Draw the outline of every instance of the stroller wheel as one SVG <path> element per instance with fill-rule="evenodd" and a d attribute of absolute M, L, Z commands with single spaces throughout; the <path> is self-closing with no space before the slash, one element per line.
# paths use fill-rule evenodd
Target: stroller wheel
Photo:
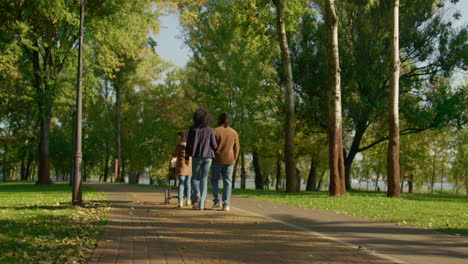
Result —
<path fill-rule="evenodd" d="M 169 204 L 170 203 L 169 199 L 170 200 L 169 194 L 169 190 L 166 189 L 165 192 L 165 204 Z"/>

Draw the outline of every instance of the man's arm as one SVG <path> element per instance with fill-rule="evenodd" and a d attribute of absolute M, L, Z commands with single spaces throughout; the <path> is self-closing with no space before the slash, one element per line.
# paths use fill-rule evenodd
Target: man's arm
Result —
<path fill-rule="evenodd" d="M 216 130 L 212 129 L 210 139 L 210 144 L 212 149 L 215 150 L 218 148 L 218 144 L 215 137 L 215 131 Z"/>
<path fill-rule="evenodd" d="M 234 154 L 235 160 L 236 161 L 237 161 L 240 151 L 240 145 L 239 138 L 237 133 L 235 133 L 235 141 L 233 147 Z"/>

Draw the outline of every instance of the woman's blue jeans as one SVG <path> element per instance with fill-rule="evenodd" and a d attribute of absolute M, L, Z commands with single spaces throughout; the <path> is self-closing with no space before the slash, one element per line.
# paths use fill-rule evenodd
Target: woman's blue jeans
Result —
<path fill-rule="evenodd" d="M 180 175 L 179 178 L 178 195 L 178 199 L 180 203 L 181 200 L 182 202 L 184 198 L 190 199 L 191 195 L 191 180 L 192 176 L 190 175 Z"/>
<path fill-rule="evenodd" d="M 193 157 L 192 162 L 192 169 L 193 173 L 192 182 L 193 190 L 192 201 L 199 197 L 201 198 L 200 205 L 200 209 L 204 209 L 207 196 L 208 182 L 208 176 L 211 165 L 213 158 L 207 158 Z"/>

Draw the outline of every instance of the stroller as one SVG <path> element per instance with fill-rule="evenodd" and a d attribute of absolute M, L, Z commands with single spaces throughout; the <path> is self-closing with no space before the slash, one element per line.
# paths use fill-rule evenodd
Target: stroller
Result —
<path fill-rule="evenodd" d="M 174 180 L 174 185 L 177 186 L 177 178 L 175 174 L 176 174 L 176 162 L 173 160 L 171 160 L 169 167 L 168 175 L 166 180 L 165 199 L 165 204 L 170 204 L 170 199 L 174 198 L 171 195 L 171 180 Z"/>

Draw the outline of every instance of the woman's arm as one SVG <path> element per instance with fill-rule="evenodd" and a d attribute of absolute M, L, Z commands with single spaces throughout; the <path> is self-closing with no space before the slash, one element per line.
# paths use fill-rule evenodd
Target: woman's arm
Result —
<path fill-rule="evenodd" d="M 186 152 L 185 155 L 186 158 L 190 156 L 192 156 L 193 152 L 194 135 L 195 132 L 194 131 L 191 127 L 188 133 L 187 142 L 185 149 Z"/>
<path fill-rule="evenodd" d="M 213 150 L 216 150 L 218 146 L 216 139 L 215 134 L 213 129 L 211 129 L 210 134 L 210 145 Z"/>

